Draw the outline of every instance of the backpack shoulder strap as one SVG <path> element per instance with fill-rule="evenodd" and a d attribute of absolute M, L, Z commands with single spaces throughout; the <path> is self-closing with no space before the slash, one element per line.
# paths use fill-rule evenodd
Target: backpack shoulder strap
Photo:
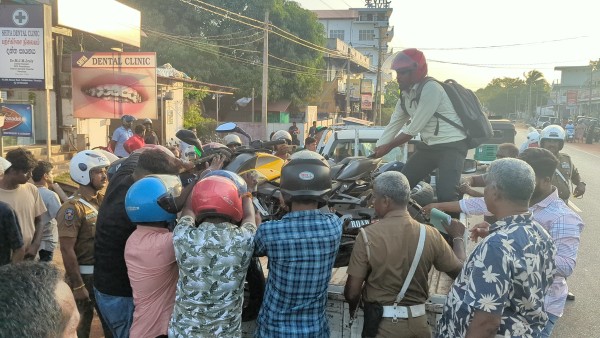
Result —
<path fill-rule="evenodd" d="M 415 97 L 412 101 L 416 102 L 418 104 L 420 99 L 423 88 L 427 82 L 432 81 L 432 80 L 435 81 L 440 82 L 435 79 L 436 78 L 431 77 L 427 76 L 429 77 L 426 77 L 421 81 L 417 87 L 416 91 L 416 95 Z"/>
<path fill-rule="evenodd" d="M 435 111 L 434 116 L 448 123 L 458 129 L 463 130 L 461 131 L 466 131 L 466 129 L 462 126 L 455 122 L 451 120 L 437 112 L 436 113 Z"/>

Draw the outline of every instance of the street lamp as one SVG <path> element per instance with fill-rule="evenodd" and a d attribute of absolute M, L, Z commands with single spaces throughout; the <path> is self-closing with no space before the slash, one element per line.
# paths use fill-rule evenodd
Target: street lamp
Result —
<path fill-rule="evenodd" d="M 213 94 L 212 99 L 216 99 L 216 120 L 218 126 L 219 118 L 219 103 L 221 95 L 217 93 L 218 94 Z"/>

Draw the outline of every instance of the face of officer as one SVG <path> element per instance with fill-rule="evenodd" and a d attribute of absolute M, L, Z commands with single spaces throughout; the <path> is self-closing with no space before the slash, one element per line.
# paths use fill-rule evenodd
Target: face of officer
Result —
<path fill-rule="evenodd" d="M 105 188 L 108 183 L 107 170 L 107 168 L 96 168 L 91 170 L 90 171 L 90 185 L 96 190 L 101 190 Z"/>

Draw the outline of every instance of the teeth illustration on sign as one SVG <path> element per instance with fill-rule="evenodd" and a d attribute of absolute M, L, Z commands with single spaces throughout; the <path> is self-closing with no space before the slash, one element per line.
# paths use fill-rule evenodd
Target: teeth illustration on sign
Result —
<path fill-rule="evenodd" d="M 123 103 L 138 103 L 142 102 L 142 97 L 137 91 L 130 87 L 122 85 L 116 84 L 107 84 L 105 85 L 100 85 L 88 88 L 85 88 L 82 90 L 84 94 L 102 99 L 104 100 L 115 101 Z"/>

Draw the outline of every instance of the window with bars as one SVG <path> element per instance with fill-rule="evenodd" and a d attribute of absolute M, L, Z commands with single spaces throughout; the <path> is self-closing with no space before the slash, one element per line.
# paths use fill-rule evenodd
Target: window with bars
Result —
<path fill-rule="evenodd" d="M 345 34 L 344 30 L 330 30 L 329 38 L 337 38 L 343 41 L 345 36 Z"/>
<path fill-rule="evenodd" d="M 359 30 L 359 41 L 373 41 L 374 39 L 374 30 Z"/>

